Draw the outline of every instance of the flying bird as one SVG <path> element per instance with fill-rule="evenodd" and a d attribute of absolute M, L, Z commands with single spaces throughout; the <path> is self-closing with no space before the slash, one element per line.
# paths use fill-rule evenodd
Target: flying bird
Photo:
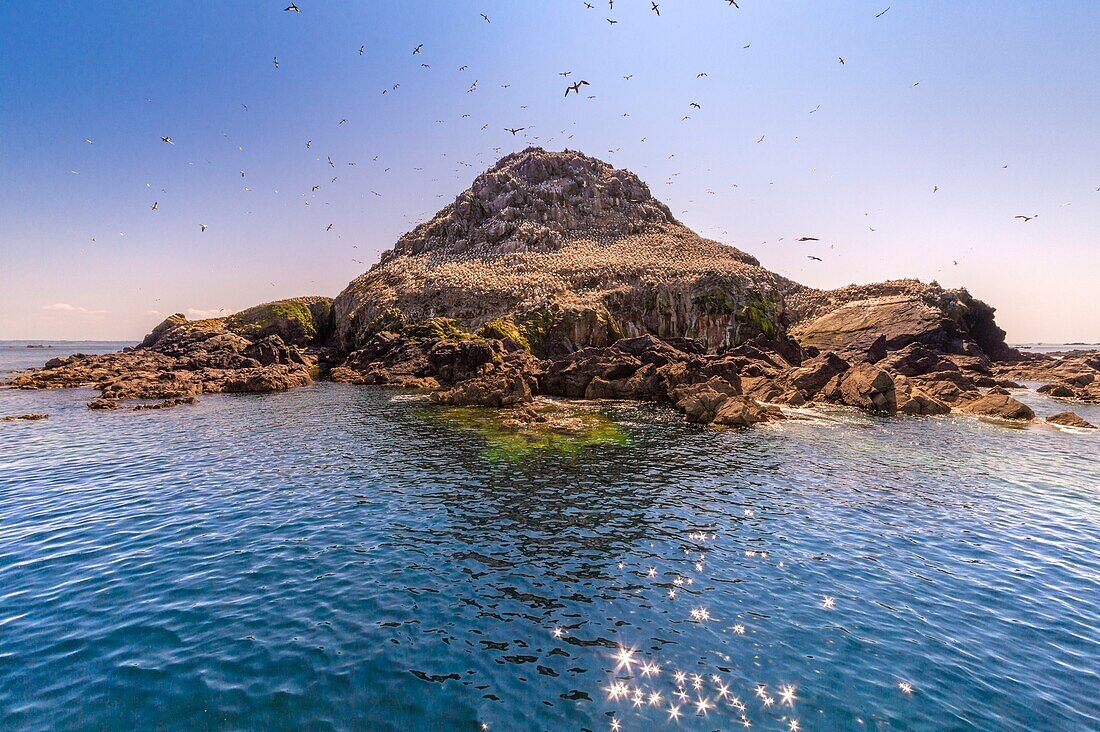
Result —
<path fill-rule="evenodd" d="M 812 260 L 819 261 L 819 262 L 824 261 L 820 258 L 812 255 L 807 255 L 807 258 Z"/>
<path fill-rule="evenodd" d="M 695 102 L 690 103 L 690 107 L 697 109 L 701 109 L 701 105 Z"/>
<path fill-rule="evenodd" d="M 506 132 L 507 131 L 510 132 L 513 136 L 517 135 L 518 132 L 523 131 L 527 128 L 504 128 Z"/>
<path fill-rule="evenodd" d="M 737 4 L 736 0 L 727 0 L 728 5 L 739 9 L 739 5 Z"/>
<path fill-rule="evenodd" d="M 154 202 L 151 207 L 151 211 L 157 211 L 159 206 L 159 202 Z"/>
<path fill-rule="evenodd" d="M 1038 216 L 1038 214 L 1037 214 L 1030 216 L 1018 215 L 1013 218 L 1019 219 L 1022 219 L 1025 223 Z"/>
<path fill-rule="evenodd" d="M 797 241 L 799 242 L 814 241 L 819 241 L 821 240 L 815 237 L 804 236 L 800 237 Z"/>
<path fill-rule="evenodd" d="M 491 22 L 489 18 L 486 14 L 482 13 L 481 12 L 481 17 L 488 23 L 490 23 Z"/>
<path fill-rule="evenodd" d="M 845 59 L 842 57 L 837 57 L 839 58 L 839 62 L 841 65 L 845 65 Z"/>
<path fill-rule="evenodd" d="M 365 51 L 365 45 L 363 46 L 361 46 L 359 50 L 359 54 L 360 56 L 364 55 Z"/>
<path fill-rule="evenodd" d="M 416 47 L 414 49 L 412 53 L 413 55 L 417 55 L 420 54 L 424 46 L 423 42 Z"/>
<path fill-rule="evenodd" d="M 607 19 L 607 22 L 612 25 L 616 24 L 619 22 L 617 20 L 609 19 Z"/>
<path fill-rule="evenodd" d="M 277 56 L 273 58 L 273 62 L 275 69 L 279 69 L 279 62 Z"/>
<path fill-rule="evenodd" d="M 582 86 L 591 85 L 586 80 L 581 80 L 567 87 L 565 94 L 566 98 L 569 92 L 571 91 L 579 95 L 580 87 Z"/>
<path fill-rule="evenodd" d="M 163 142 L 169 144 L 174 145 L 174 143 L 172 139 L 168 136 L 162 136 L 161 139 Z"/>
<path fill-rule="evenodd" d="M 299 7 L 295 4 L 292 3 L 285 8 L 284 7 L 284 11 L 290 11 L 300 13 Z"/>
<path fill-rule="evenodd" d="M 659 17 L 660 15 L 659 7 L 658 3 L 654 2 L 651 1 L 651 8 Z"/>
<path fill-rule="evenodd" d="M 204 224 L 200 223 L 200 233 L 205 232 L 207 228 L 208 228 L 206 224 Z"/>
<path fill-rule="evenodd" d="M 890 10 L 892 6 L 888 6 L 887 8 L 875 16 L 875 19 L 880 18 L 884 15 Z"/>

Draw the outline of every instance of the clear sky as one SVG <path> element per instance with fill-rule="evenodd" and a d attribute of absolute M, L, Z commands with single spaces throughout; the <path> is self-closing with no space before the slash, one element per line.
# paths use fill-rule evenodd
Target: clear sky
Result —
<path fill-rule="evenodd" d="M 962 287 L 994 305 L 1011 342 L 1100 340 L 1100 2 L 985 0 L 737 0 L 661 0 L 659 17 L 645 0 L 591 0 L 508 0 L 296 1 L 301 13 L 282 11 L 289 0 L 116 2 L 0 3 L 0 339 L 137 339 L 172 311 L 197 317 L 300 294 L 336 294 L 408 229 L 443 206 L 503 154 L 531 145 L 577 149 L 634 171 L 692 229 L 755 254 L 765 266 L 809 285 L 825 288 L 909 276 Z M 562 97 L 568 80 L 589 80 L 581 96 Z M 527 127 L 514 137 L 504 127 Z"/>

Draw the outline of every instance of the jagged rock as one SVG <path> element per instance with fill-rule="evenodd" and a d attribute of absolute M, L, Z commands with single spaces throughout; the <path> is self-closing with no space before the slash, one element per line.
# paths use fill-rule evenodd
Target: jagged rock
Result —
<path fill-rule="evenodd" d="M 1088 422 L 1074 412 L 1062 412 L 1046 418 L 1048 422 L 1065 426 L 1087 429 L 1096 429 L 1095 425 Z"/>
<path fill-rule="evenodd" d="M 854 407 L 872 412 L 892 413 L 897 411 L 897 396 L 893 378 L 885 371 L 870 364 L 857 364 L 831 380 L 823 390 L 823 396 L 827 401 Z"/>
<path fill-rule="evenodd" d="M 29 413 L 24 415 L 12 416 L 8 416 L 0 417 L 0 422 L 27 421 L 36 421 L 48 419 L 49 415 L 42 413 Z"/>
<path fill-rule="evenodd" d="M 293 388 L 307 385 L 312 382 L 307 370 L 298 366 L 276 365 L 270 365 L 265 367 L 250 369 L 245 369 L 235 372 L 224 382 L 221 391 L 228 393 L 261 393 L 287 390 Z"/>
<path fill-rule="evenodd" d="M 144 348 L 149 348 L 155 345 L 166 332 L 174 328 L 187 322 L 187 318 L 182 313 L 177 313 L 167 318 L 159 324 L 145 337 L 140 345 Z M 51 365 L 47 362 L 47 369 Z"/>
<path fill-rule="evenodd" d="M 895 385 L 898 413 L 914 416 L 930 416 L 947 414 L 951 412 L 951 407 L 943 401 L 934 397 L 912 383 L 905 375 L 896 375 L 895 380 Z"/>
<path fill-rule="evenodd" d="M 624 337 L 699 338 L 712 349 L 734 345 L 761 334 L 775 336 L 782 330 L 783 307 L 777 278 L 746 253 L 700 237 L 682 225 L 634 174 L 573 151 L 553 152 L 532 148 L 503 158 L 432 219 L 403 236 L 375 267 L 351 283 L 335 302 L 336 347 L 348 353 L 362 347 L 374 334 L 436 316 L 448 317 L 470 333 L 498 320 L 513 324 L 521 341 L 539 357 L 559 357 L 588 346 L 607 346 Z"/>
<path fill-rule="evenodd" d="M 915 280 L 899 280 L 873 285 L 853 286 L 831 291 L 814 290 L 786 280 L 785 299 L 792 325 L 789 333 L 802 344 L 846 354 L 865 354 L 881 338 L 885 338 L 885 347 L 890 351 L 896 351 L 912 343 L 920 343 L 940 352 L 1004 359 L 1016 353 L 1005 344 L 1003 331 L 995 325 L 992 307 L 974 298 L 965 290 L 945 290 L 934 283 L 925 284 Z"/>
<path fill-rule="evenodd" d="M 1100 351 L 1072 351 L 1071 352 L 1052 354 L 1027 354 L 1010 362 L 997 364 L 994 369 L 995 376 L 1004 379 L 1038 381 L 1061 385 L 1074 391 L 1074 398 L 1084 401 L 1096 402 L 1100 401 Z"/>
<path fill-rule="evenodd" d="M 749 427 L 759 423 L 780 420 L 785 418 L 781 411 L 762 405 L 750 398 L 743 396 L 731 396 L 722 403 L 714 417 L 713 424 L 734 427 Z"/>
<path fill-rule="evenodd" d="M 1064 384 L 1047 384 L 1038 388 L 1036 391 L 1051 397 L 1062 398 L 1073 398 L 1077 395 L 1073 389 Z"/>
<path fill-rule="evenodd" d="M 271 334 L 251 343 L 243 349 L 243 355 L 256 361 L 262 366 L 269 366 L 275 364 L 285 365 L 290 363 L 290 350 L 279 335 Z"/>
<path fill-rule="evenodd" d="M 442 383 L 454 383 L 475 377 L 485 365 L 503 362 L 503 345 L 499 340 L 477 340 L 445 341 L 436 342 L 428 351 L 427 360 L 437 379 Z"/>
<path fill-rule="evenodd" d="M 730 397 L 740 396 L 737 386 L 719 377 L 713 377 L 704 382 L 686 385 L 677 388 L 670 394 L 677 407 L 685 413 L 689 421 L 707 424 L 714 422 L 721 408 Z"/>
<path fill-rule="evenodd" d="M 590 347 L 550 363 L 539 380 L 539 391 L 547 395 L 578 398 L 584 397 L 592 380 L 598 377 L 607 382 L 611 382 L 630 377 L 642 366 L 641 361 L 631 355 L 612 349 L 605 349 Z"/>
<path fill-rule="evenodd" d="M 433 392 L 430 396 L 430 400 L 436 403 L 460 406 L 472 406 L 505 407 L 532 402 L 533 396 L 528 381 L 522 373 L 508 369 L 495 369 L 484 375 L 464 381 L 447 391 Z"/>
<path fill-rule="evenodd" d="M 1000 419 L 1018 421 L 1029 421 L 1035 418 L 1033 410 L 1029 407 L 1010 396 L 995 394 L 987 394 L 960 405 L 959 410 L 973 414 Z"/>
<path fill-rule="evenodd" d="M 183 405 L 193 405 L 198 403 L 198 400 L 193 397 L 180 397 L 182 398 L 169 399 L 154 403 L 140 404 L 134 406 L 132 410 L 136 411 L 165 409 Z"/>
<path fill-rule="evenodd" d="M 121 403 L 115 400 L 100 398 L 96 398 L 87 404 L 89 409 L 98 410 L 116 410 L 121 408 Z"/>

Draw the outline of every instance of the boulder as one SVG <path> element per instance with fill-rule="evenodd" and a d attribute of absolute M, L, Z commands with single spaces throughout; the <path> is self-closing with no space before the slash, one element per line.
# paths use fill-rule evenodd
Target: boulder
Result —
<path fill-rule="evenodd" d="M 484 365 L 502 362 L 503 345 L 500 340 L 473 340 L 451 341 L 442 340 L 435 343 L 428 352 L 427 361 L 440 383 L 451 384 L 475 377 Z"/>
<path fill-rule="evenodd" d="M 732 427 L 749 427 L 755 424 L 783 419 L 782 413 L 777 409 L 770 409 L 747 397 L 734 395 L 726 398 L 718 408 L 712 421 L 714 424 Z"/>
<path fill-rule="evenodd" d="M 1031 408 L 1010 396 L 995 394 L 987 394 L 964 403 L 959 407 L 962 411 L 976 415 L 999 419 L 1017 421 L 1030 421 L 1036 416 Z"/>
<path fill-rule="evenodd" d="M 433 403 L 464 406 L 508 407 L 531 402 L 533 398 L 529 383 L 522 373 L 509 369 L 494 369 L 479 377 L 463 381 L 449 390 L 432 393 L 429 398 Z"/>
<path fill-rule="evenodd" d="M 705 382 L 685 385 L 677 388 L 670 394 L 677 408 L 685 413 L 689 421 L 706 424 L 713 422 L 722 406 L 730 396 L 739 396 L 739 390 L 736 386 L 719 377 L 713 377 Z"/>
<path fill-rule="evenodd" d="M 311 381 L 308 370 L 297 366 L 290 366 L 278 364 L 252 369 L 244 369 L 234 373 L 224 383 L 221 390 L 227 393 L 261 393 L 283 391 L 293 388 L 308 385 Z"/>
<path fill-rule="evenodd" d="M 262 366 L 268 366 L 276 364 L 286 365 L 290 363 L 290 351 L 280 336 L 272 333 L 246 346 L 243 350 L 243 355 L 256 361 Z"/>
<path fill-rule="evenodd" d="M 1077 395 L 1073 389 L 1063 384 L 1047 384 L 1040 387 L 1035 391 L 1042 393 L 1048 396 L 1058 398 L 1073 398 Z"/>
<path fill-rule="evenodd" d="M 830 402 L 855 407 L 871 412 L 894 413 L 897 409 L 897 397 L 893 378 L 886 372 L 873 365 L 864 363 L 856 365 L 831 380 L 822 391 L 823 398 Z"/>
<path fill-rule="evenodd" d="M 149 348 L 154 346 L 165 333 L 180 325 L 187 323 L 187 319 L 182 313 L 177 313 L 168 317 L 154 328 L 143 340 L 140 345 L 143 348 Z"/>
<path fill-rule="evenodd" d="M 1060 425 L 1086 429 L 1096 429 L 1096 427 L 1082 418 L 1074 412 L 1062 412 L 1046 418 L 1048 422 Z"/>

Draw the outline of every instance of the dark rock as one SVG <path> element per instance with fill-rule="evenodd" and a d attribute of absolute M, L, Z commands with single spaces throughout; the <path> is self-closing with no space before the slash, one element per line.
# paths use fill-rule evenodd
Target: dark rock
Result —
<path fill-rule="evenodd" d="M 308 371 L 300 367 L 275 364 L 259 368 L 251 369 L 244 369 L 233 373 L 224 383 L 221 390 L 227 393 L 260 393 L 282 391 L 297 387 L 308 385 L 311 381 Z"/>
<path fill-rule="evenodd" d="M 1048 422 L 1065 426 L 1087 429 L 1096 429 L 1096 427 L 1082 418 L 1074 412 L 1062 412 L 1046 418 Z"/>
<path fill-rule="evenodd" d="M 462 406 L 508 407 L 531 402 L 533 397 L 528 381 L 521 373 L 508 369 L 493 369 L 488 373 L 462 382 L 448 390 L 430 394 L 430 400 L 435 403 Z"/>
<path fill-rule="evenodd" d="M 894 413 L 897 409 L 897 396 L 893 379 L 887 372 L 870 364 L 857 364 L 831 380 L 823 390 L 822 395 L 825 400 L 834 403 L 855 407 L 871 412 Z"/>
<path fill-rule="evenodd" d="M 1073 389 L 1063 384 L 1047 384 L 1038 388 L 1036 391 L 1047 395 L 1051 397 L 1062 398 L 1073 398 L 1077 395 Z"/>
<path fill-rule="evenodd" d="M 964 403 L 959 407 L 962 411 L 977 415 L 1000 419 L 1018 421 L 1029 421 L 1035 418 L 1033 410 L 1029 407 L 1010 396 L 995 394 L 988 394 Z"/>
<path fill-rule="evenodd" d="M 0 422 L 27 421 L 36 421 L 48 419 L 49 415 L 42 413 L 29 413 L 24 415 L 12 416 L 5 416 L 0 418 Z"/>
<path fill-rule="evenodd" d="M 156 403 L 140 404 L 134 406 L 132 410 L 136 411 L 165 409 L 183 405 L 193 405 L 198 403 L 198 400 L 193 397 L 182 397 L 178 398 L 165 400 Z"/>

